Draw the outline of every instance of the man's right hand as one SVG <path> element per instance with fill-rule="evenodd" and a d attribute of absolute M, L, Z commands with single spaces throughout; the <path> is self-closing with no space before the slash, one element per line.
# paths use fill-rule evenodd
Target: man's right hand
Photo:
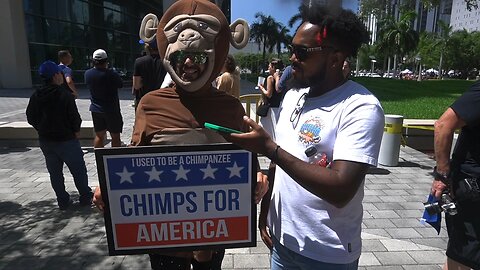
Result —
<path fill-rule="evenodd" d="M 244 116 L 243 119 L 245 123 L 251 127 L 250 132 L 241 134 L 226 134 L 228 133 L 222 134 L 227 141 L 231 142 L 244 149 L 252 152 L 261 154 L 270 157 L 274 151 L 277 145 L 276 144 L 265 130 L 253 120 L 246 116 Z"/>
<path fill-rule="evenodd" d="M 99 186 L 97 186 L 94 193 L 93 202 L 98 209 L 103 212 L 104 210 L 105 205 L 103 200 L 102 197 L 101 190 Z"/>

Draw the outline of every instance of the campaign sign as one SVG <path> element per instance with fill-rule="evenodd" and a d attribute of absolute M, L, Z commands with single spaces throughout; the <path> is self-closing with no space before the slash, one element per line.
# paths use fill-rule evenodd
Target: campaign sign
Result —
<path fill-rule="evenodd" d="M 95 149 L 95 153 L 102 196 L 106 205 L 105 216 L 106 230 L 110 255 L 120 255 L 148 253 L 152 251 L 173 251 L 243 247 L 256 246 L 256 206 L 253 201 L 254 185 L 256 181 L 256 159 L 253 153 L 229 144 L 223 144 L 176 146 L 155 146 Z"/>

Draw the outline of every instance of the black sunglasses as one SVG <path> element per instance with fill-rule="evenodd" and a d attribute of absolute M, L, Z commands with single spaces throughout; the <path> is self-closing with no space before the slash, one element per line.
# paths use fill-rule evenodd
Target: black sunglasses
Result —
<path fill-rule="evenodd" d="M 290 54 L 295 54 L 296 59 L 300 61 L 304 61 L 308 58 L 308 54 L 311 52 L 317 51 L 321 51 L 327 48 L 334 48 L 330 46 L 329 46 L 307 47 L 294 45 L 289 45 L 288 48 L 290 52 Z"/>
<path fill-rule="evenodd" d="M 193 52 L 181 51 L 177 51 L 170 56 L 170 62 L 171 60 L 174 64 L 179 63 L 184 63 L 186 58 L 190 58 L 194 63 L 199 64 L 205 64 L 207 61 L 208 57 L 206 53 L 202 52 Z"/>

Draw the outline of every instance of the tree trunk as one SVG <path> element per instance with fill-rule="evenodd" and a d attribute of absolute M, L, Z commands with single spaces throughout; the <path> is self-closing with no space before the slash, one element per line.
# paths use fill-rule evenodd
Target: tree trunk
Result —
<path fill-rule="evenodd" d="M 261 62 L 262 67 L 262 71 L 264 68 L 266 56 L 266 39 L 264 36 L 263 43 L 262 58 L 262 64 Z"/>
<path fill-rule="evenodd" d="M 393 73 L 393 77 L 396 78 L 397 74 L 397 54 L 395 54 L 394 57 L 393 69 L 394 69 Z"/>
<path fill-rule="evenodd" d="M 439 73 L 439 79 L 442 79 L 443 75 L 442 71 L 443 57 L 443 49 L 440 56 L 439 65 L 438 71 Z"/>
<path fill-rule="evenodd" d="M 356 65 L 355 76 L 359 76 L 359 68 L 360 60 L 358 55 L 357 54 Z"/>
<path fill-rule="evenodd" d="M 387 71 L 387 75 L 391 74 L 390 73 L 391 61 L 391 57 L 388 57 Z"/>

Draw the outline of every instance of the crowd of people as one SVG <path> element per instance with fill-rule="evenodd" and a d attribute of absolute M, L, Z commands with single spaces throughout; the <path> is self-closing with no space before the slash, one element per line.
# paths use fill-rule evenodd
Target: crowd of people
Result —
<path fill-rule="evenodd" d="M 349 59 L 355 57 L 361 45 L 368 41 L 368 33 L 363 23 L 353 12 L 342 9 L 328 9 L 317 1 L 303 1 L 300 10 L 302 21 L 292 40 L 290 62 L 287 66 L 279 59 L 270 59 L 268 66 L 268 75 L 258 88 L 268 109 L 259 124 L 247 117 L 240 101 L 240 75 L 234 57 L 228 53 L 230 43 L 239 49 L 247 43 L 248 37 L 231 33 L 249 25 L 241 23 L 232 28 L 217 5 L 205 0 L 179 0 L 165 11 L 153 35 L 142 39 L 146 54 L 135 60 L 132 89 L 135 100 L 135 120 L 130 146 L 197 144 L 231 142 L 246 150 L 266 156 L 271 160 L 267 176 L 257 167 L 254 202 L 261 203 L 258 225 L 262 240 L 271 251 L 271 269 L 357 269 L 361 252 L 362 205 L 365 176 L 369 168 L 377 165 L 384 124 L 384 112 L 377 98 L 363 86 L 349 79 L 351 73 Z M 478 82 L 445 112 L 435 126 L 435 151 L 436 163 L 431 194 L 438 198 L 449 192 L 458 199 L 458 215 L 446 215 L 449 235 L 446 269 L 480 269 L 480 217 L 473 214 L 478 207 L 480 194 L 464 198 L 466 174 L 476 181 L 480 166 L 480 114 L 478 107 L 480 88 Z M 94 204 L 102 211 L 105 206 L 101 190 L 97 187 L 94 194 L 88 184 L 87 170 L 78 138 L 81 121 L 75 101 L 78 96 L 70 66 L 74 58 L 66 49 L 58 52 L 59 64 L 47 60 L 38 67 L 43 84 L 31 97 L 26 111 L 28 122 L 38 131 L 40 144 L 60 210 L 66 210 L 73 203 L 64 185 L 63 164 L 67 165 L 78 189 L 80 206 Z M 92 53 L 92 68 L 85 72 L 85 82 L 90 92 L 90 109 L 95 131 L 94 148 L 104 147 L 108 130 L 112 147 L 120 147 L 123 124 L 118 92 L 123 85 L 120 75 L 108 68 L 108 53 L 101 48 Z M 220 269 L 225 251 L 221 249 L 202 250 L 149 254 L 152 269 Z M 453 132 L 462 127 L 464 150 L 451 164 L 449 154 Z M 244 132 L 240 134 L 218 133 L 202 128 L 207 121 Z M 322 156 L 322 162 L 311 162 L 307 149 L 313 149 Z M 214 24 L 213 30 L 199 25 Z M 201 17 L 199 24 L 192 23 Z"/>

